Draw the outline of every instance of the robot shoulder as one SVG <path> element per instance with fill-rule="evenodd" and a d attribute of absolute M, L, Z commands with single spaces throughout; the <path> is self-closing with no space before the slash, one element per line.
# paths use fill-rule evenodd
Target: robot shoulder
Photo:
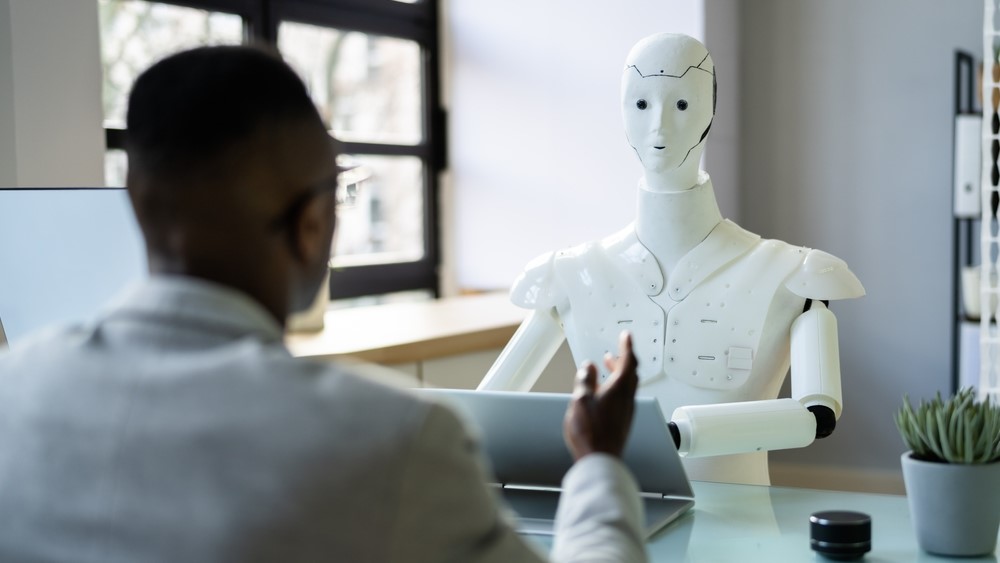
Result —
<path fill-rule="evenodd" d="M 511 287 L 510 298 L 513 304 L 526 309 L 545 309 L 559 306 L 566 299 L 565 290 L 560 286 L 558 272 L 574 271 L 582 269 L 582 265 L 588 263 L 595 251 L 600 246 L 592 242 L 573 247 L 543 254 L 529 262 Z"/>
<path fill-rule="evenodd" d="M 552 306 L 553 262 L 555 252 L 548 252 L 537 257 L 528 263 L 523 271 L 515 281 L 510 290 L 510 299 L 516 306 L 528 309 L 540 309 Z"/>
<path fill-rule="evenodd" d="M 835 300 L 862 297 L 866 293 L 861 283 L 844 261 L 830 254 L 820 250 L 813 249 L 807 251 L 804 258 L 800 264 L 786 280 L 785 285 L 788 290 L 801 297 L 818 300 Z"/>

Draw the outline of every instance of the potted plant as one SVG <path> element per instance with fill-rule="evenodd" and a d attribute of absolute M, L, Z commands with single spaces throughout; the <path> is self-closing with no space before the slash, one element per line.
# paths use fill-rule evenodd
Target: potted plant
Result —
<path fill-rule="evenodd" d="M 907 397 L 895 418 L 897 426 L 910 450 L 901 457 L 905 485 L 911 514 L 920 548 L 930 553 L 951 556 L 975 556 L 991 553 L 996 549 L 1000 512 L 1000 406 L 991 403 L 989 398 L 978 402 L 973 388 L 965 388 L 948 400 L 942 400 L 940 393 L 930 402 L 921 401 L 915 409 Z"/>

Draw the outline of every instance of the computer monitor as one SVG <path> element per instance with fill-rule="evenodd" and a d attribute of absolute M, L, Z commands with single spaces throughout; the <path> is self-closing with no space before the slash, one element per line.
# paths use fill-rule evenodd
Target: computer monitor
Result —
<path fill-rule="evenodd" d="M 0 322 L 10 347 L 14 350 L 28 333 L 50 324 L 83 321 L 94 316 L 103 305 L 130 283 L 143 279 L 147 275 L 146 260 L 142 239 L 124 188 L 0 188 Z"/>

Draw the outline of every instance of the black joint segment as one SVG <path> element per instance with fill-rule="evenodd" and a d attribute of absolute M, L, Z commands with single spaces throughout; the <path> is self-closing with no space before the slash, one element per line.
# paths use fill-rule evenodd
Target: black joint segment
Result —
<path fill-rule="evenodd" d="M 814 300 L 810 299 L 806 299 L 806 301 L 803 309 L 803 313 L 804 313 L 810 310 Z M 820 300 L 821 304 L 822 302 L 829 310 L 829 305 L 830 301 L 828 300 Z"/>
<path fill-rule="evenodd" d="M 832 434 L 836 426 L 836 417 L 833 411 L 828 407 L 821 405 L 808 406 L 808 410 L 816 417 L 816 432 L 815 437 L 819 439 L 827 437 Z"/>
<path fill-rule="evenodd" d="M 681 437 L 680 432 L 676 424 L 672 421 L 668 423 L 668 428 L 674 443 L 675 447 L 679 449 L 681 442 Z"/>

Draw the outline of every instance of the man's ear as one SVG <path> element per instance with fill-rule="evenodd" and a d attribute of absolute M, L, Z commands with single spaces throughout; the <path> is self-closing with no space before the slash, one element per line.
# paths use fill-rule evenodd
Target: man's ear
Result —
<path fill-rule="evenodd" d="M 312 264 L 320 260 L 325 263 L 329 258 L 334 217 L 334 209 L 330 202 L 333 196 L 325 194 L 310 199 L 303 207 L 291 229 L 293 237 L 291 242 L 294 256 L 306 264 Z"/>

